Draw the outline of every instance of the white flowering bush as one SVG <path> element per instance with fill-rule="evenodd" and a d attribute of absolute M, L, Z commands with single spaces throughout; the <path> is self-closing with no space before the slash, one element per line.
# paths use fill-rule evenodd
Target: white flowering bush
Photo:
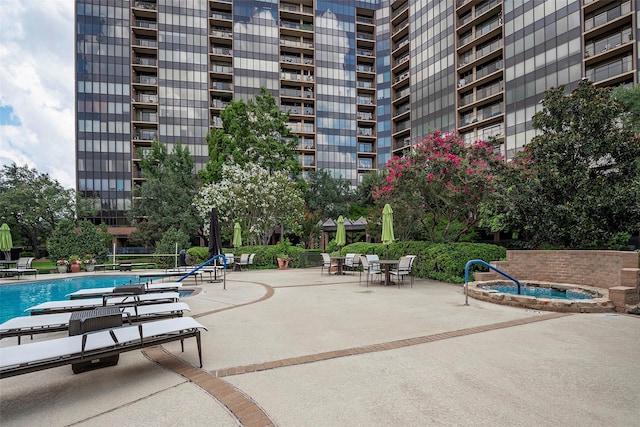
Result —
<path fill-rule="evenodd" d="M 222 172 L 222 181 L 205 186 L 200 190 L 193 203 L 202 219 L 205 226 L 205 233 L 208 232 L 209 220 L 211 209 L 215 207 L 222 227 L 232 227 L 234 222 L 240 222 L 247 234 L 250 243 L 257 244 L 267 244 L 275 227 L 283 225 L 287 233 L 296 234 L 300 231 L 304 209 L 304 201 L 300 191 L 284 172 L 271 173 L 256 163 L 248 163 L 242 166 L 234 164 L 223 165 Z"/>

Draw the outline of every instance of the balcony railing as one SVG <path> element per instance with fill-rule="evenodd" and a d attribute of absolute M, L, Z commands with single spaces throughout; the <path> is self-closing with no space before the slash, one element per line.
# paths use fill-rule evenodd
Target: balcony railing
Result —
<path fill-rule="evenodd" d="M 210 35 L 218 37 L 229 38 L 233 37 L 233 32 L 227 29 L 222 29 L 214 28 L 215 29 L 212 29 Z"/>
<path fill-rule="evenodd" d="M 501 0 L 489 0 L 477 6 L 476 7 L 475 12 L 475 16 L 477 17 L 481 15 L 501 2 Z"/>
<path fill-rule="evenodd" d="M 157 83 L 157 77 L 155 76 L 151 76 L 141 75 L 139 76 L 134 76 L 133 81 L 134 83 L 138 83 L 148 85 L 156 85 Z"/>
<path fill-rule="evenodd" d="M 157 66 L 157 60 L 156 58 L 148 57 L 134 57 L 134 61 L 133 59 L 134 64 L 142 65 L 147 66 Z"/>
<path fill-rule="evenodd" d="M 358 96 L 357 101 L 360 105 L 361 104 L 369 105 L 374 104 L 373 98 L 367 97 Z"/>
<path fill-rule="evenodd" d="M 621 45 L 622 43 L 626 43 L 633 40 L 633 35 L 630 27 L 628 27 L 619 32 L 586 44 L 585 49 L 585 56 L 588 57 L 601 53 Z"/>
<path fill-rule="evenodd" d="M 375 68 L 374 66 L 366 65 L 357 65 L 356 69 L 358 70 L 356 71 L 367 72 L 375 72 Z"/>
<path fill-rule="evenodd" d="M 371 40 L 375 40 L 375 38 L 373 34 L 358 32 L 356 36 L 357 38 L 362 39 Z"/>
<path fill-rule="evenodd" d="M 134 7 L 137 8 L 151 10 L 156 10 L 156 4 L 154 3 L 141 1 L 137 1 L 134 3 Z"/>
<path fill-rule="evenodd" d="M 396 133 L 404 130 L 409 128 L 410 126 L 410 122 L 409 120 L 405 120 L 396 124 L 395 129 L 395 131 Z"/>
<path fill-rule="evenodd" d="M 396 97 L 395 95 L 394 100 L 401 98 L 410 94 L 410 88 L 406 88 L 396 92 Z"/>
<path fill-rule="evenodd" d="M 373 120 L 373 113 L 369 112 L 357 112 L 357 118 L 360 120 Z"/>
<path fill-rule="evenodd" d="M 357 86 L 358 88 L 362 88 L 369 89 L 374 88 L 374 85 L 372 81 L 364 81 L 361 80 L 357 81 Z"/>
<path fill-rule="evenodd" d="M 404 46 L 409 43 L 409 38 L 407 37 L 405 37 L 397 43 L 395 45 L 393 49 L 394 50 L 396 50 Z"/>
<path fill-rule="evenodd" d="M 281 58 L 281 62 L 296 63 L 300 63 L 302 62 L 300 57 L 298 56 L 282 55 Z"/>
<path fill-rule="evenodd" d="M 367 24 L 372 25 L 374 22 L 373 18 L 359 15 L 357 15 L 356 18 L 356 22 L 359 23 Z"/>
<path fill-rule="evenodd" d="M 152 29 L 157 29 L 157 24 L 155 21 L 143 20 L 137 20 L 134 22 L 134 26 L 136 27 Z"/>
<path fill-rule="evenodd" d="M 402 114 L 410 110 L 411 108 L 411 107 L 410 103 L 406 103 L 401 105 L 396 108 L 395 112 L 395 116 L 401 115 Z"/>
<path fill-rule="evenodd" d="M 137 115 L 136 119 L 139 121 L 150 122 L 157 122 L 157 117 L 158 117 L 156 112 L 141 112 Z"/>
<path fill-rule="evenodd" d="M 393 82 L 394 84 L 409 77 L 410 75 L 409 69 L 401 74 L 395 77 Z"/>
<path fill-rule="evenodd" d="M 137 38 L 131 43 L 135 46 L 149 47 L 153 48 L 157 48 L 158 43 L 156 42 L 158 41 L 151 39 Z"/>
<path fill-rule="evenodd" d="M 496 17 L 495 19 L 489 22 L 484 23 L 480 26 L 476 28 L 476 37 L 479 37 L 490 32 L 494 29 L 499 27 L 502 23 L 502 19 L 500 17 Z"/>
<path fill-rule="evenodd" d="M 630 71 L 633 69 L 632 56 L 630 55 L 620 58 L 603 65 L 602 65 L 586 70 L 586 77 L 590 80 L 596 82 L 608 79 Z"/>
<path fill-rule="evenodd" d="M 400 23 L 394 27 L 394 30 L 392 35 L 394 35 L 396 34 L 409 24 L 409 19 L 407 18 Z"/>
<path fill-rule="evenodd" d="M 367 153 L 373 153 L 373 144 L 371 143 L 365 143 L 362 142 L 358 143 L 358 152 Z"/>
<path fill-rule="evenodd" d="M 369 56 L 373 56 L 374 54 L 373 50 L 365 49 L 357 49 L 357 53 L 358 55 Z"/>
<path fill-rule="evenodd" d="M 394 62 L 394 66 L 400 65 L 401 64 L 409 60 L 411 55 L 407 54 L 399 58 Z"/>
<path fill-rule="evenodd" d="M 631 2 L 627 1 L 612 8 L 604 11 L 600 11 L 593 15 L 585 19 L 585 30 L 587 31 L 598 26 L 605 24 L 623 15 L 625 15 L 631 12 Z"/>
<path fill-rule="evenodd" d="M 134 98 L 134 101 L 141 103 L 157 103 L 158 101 L 158 97 L 157 95 L 145 94 L 139 94 L 136 98 L 138 99 Z"/>
<path fill-rule="evenodd" d="M 212 47 L 212 53 L 215 54 L 220 55 L 231 56 L 233 52 L 231 48 L 225 47 Z"/>
<path fill-rule="evenodd" d="M 134 139 L 139 140 L 153 140 L 157 139 L 157 131 L 153 130 L 141 130 L 135 133 L 134 134 Z"/>
<path fill-rule="evenodd" d="M 225 73 L 232 73 L 233 71 L 233 67 L 226 65 L 224 65 L 212 64 L 210 69 L 212 72 Z"/>
<path fill-rule="evenodd" d="M 211 18 L 217 19 L 228 20 L 232 20 L 232 14 L 219 11 L 212 11 L 210 15 Z"/>
<path fill-rule="evenodd" d="M 502 61 L 501 59 L 499 60 L 491 63 L 481 68 L 478 68 L 476 72 L 476 79 L 480 79 L 502 68 Z"/>
<path fill-rule="evenodd" d="M 225 82 L 213 81 L 211 87 L 211 89 L 220 90 L 224 90 L 229 91 L 233 90 L 233 84 L 231 83 Z"/>
<path fill-rule="evenodd" d="M 231 105 L 231 102 L 230 101 L 226 101 L 219 99 L 214 98 L 211 103 L 211 107 L 216 108 L 225 108 L 230 105 Z"/>
<path fill-rule="evenodd" d="M 393 19 L 402 13 L 409 7 L 408 4 L 405 5 L 397 9 L 392 12 L 392 19 Z"/>
<path fill-rule="evenodd" d="M 358 127 L 357 130 L 357 135 L 360 136 L 373 136 L 374 133 L 372 128 L 362 128 Z"/>

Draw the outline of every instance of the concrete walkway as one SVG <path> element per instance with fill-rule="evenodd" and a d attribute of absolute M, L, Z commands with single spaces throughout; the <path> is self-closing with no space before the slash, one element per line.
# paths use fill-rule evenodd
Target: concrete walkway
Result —
<path fill-rule="evenodd" d="M 320 275 L 320 269 L 233 272 L 227 275 L 226 291 L 217 283 L 200 284 L 196 295 L 182 299 L 192 307 L 192 315 L 210 329 L 203 333 L 203 369 L 196 368 L 198 359 L 194 340 L 186 340 L 183 354 L 178 343 L 122 354 L 118 366 L 75 375 L 68 366 L 0 380 L 0 423 L 4 426 L 70 425 L 97 426 L 127 425 L 304 426 L 395 426 L 399 425 L 560 426 L 640 425 L 640 316 L 605 314 L 563 314 L 531 311 L 472 300 L 467 307 L 460 286 L 416 279 L 413 288 L 358 284 L 358 275 Z M 44 334 L 33 340 L 51 339 L 57 334 Z M 15 340 L 6 339 L 0 345 L 16 345 Z"/>

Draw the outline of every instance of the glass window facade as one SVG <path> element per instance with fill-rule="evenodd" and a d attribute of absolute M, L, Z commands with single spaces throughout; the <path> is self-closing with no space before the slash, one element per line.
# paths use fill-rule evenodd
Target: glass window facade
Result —
<path fill-rule="evenodd" d="M 93 220 L 115 226 L 126 226 L 134 188 L 144 181 L 138 166 L 139 156 L 156 138 L 170 147 L 179 142 L 188 147 L 199 170 L 207 161 L 206 135 L 211 127 L 221 127 L 220 113 L 234 98 L 248 100 L 265 86 L 290 115 L 289 128 L 301 138 L 297 154 L 304 171 L 323 169 L 356 185 L 367 172 L 383 167 L 391 155 L 398 154 L 431 130 L 456 131 L 468 142 L 495 137 L 503 138 L 502 152 L 508 160 L 535 135 L 530 123 L 546 90 L 564 84 L 569 92 L 583 77 L 600 86 L 631 85 L 638 82 L 638 57 L 637 46 L 640 0 L 585 1 L 459 0 L 76 0 L 76 95 L 77 189 L 80 196 L 93 199 L 99 212 Z"/>

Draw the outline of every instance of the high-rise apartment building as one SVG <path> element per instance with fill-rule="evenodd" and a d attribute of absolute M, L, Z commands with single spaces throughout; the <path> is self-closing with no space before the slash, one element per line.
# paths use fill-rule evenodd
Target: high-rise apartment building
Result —
<path fill-rule="evenodd" d="M 564 84 L 571 88 L 583 77 L 603 86 L 638 83 L 638 27 L 640 0 L 120 0 L 76 0 L 76 82 L 77 188 L 81 196 L 99 199 L 100 211 L 94 221 L 125 227 L 133 189 L 141 180 L 137 154 L 157 139 L 170 147 L 178 142 L 190 149 L 199 170 L 207 161 L 206 135 L 211 127 L 221 127 L 220 112 L 233 99 L 251 99 L 262 86 L 268 89 L 290 115 L 290 128 L 301 138 L 297 153 L 305 171 L 323 169 L 357 184 L 364 174 L 383 166 L 390 156 L 401 152 L 419 137 L 435 129 L 457 132 L 468 141 L 498 136 L 503 139 L 502 151 L 507 158 L 533 138 L 531 120 L 546 89 Z"/>

